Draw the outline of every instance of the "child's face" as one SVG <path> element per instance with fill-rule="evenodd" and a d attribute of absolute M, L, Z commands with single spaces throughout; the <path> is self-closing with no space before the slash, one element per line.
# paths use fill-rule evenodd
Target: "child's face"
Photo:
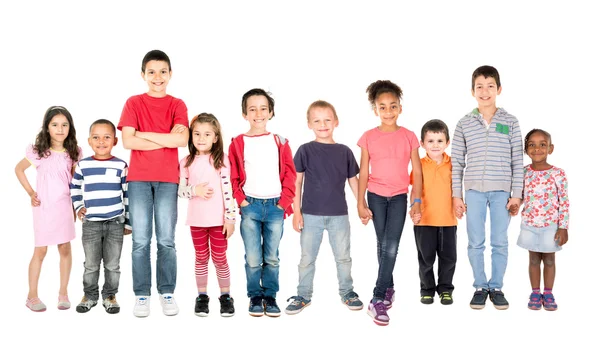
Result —
<path fill-rule="evenodd" d="M 248 121 L 250 125 L 252 130 L 256 132 L 262 132 L 266 131 L 267 122 L 271 119 L 273 114 L 272 111 L 269 111 L 269 105 L 268 101 L 266 97 L 261 95 L 256 95 L 248 98 L 246 103 L 246 114 L 243 114 L 243 117 Z"/>
<path fill-rule="evenodd" d="M 217 136 L 212 125 L 208 123 L 196 123 L 192 130 L 192 139 L 194 147 L 198 150 L 200 154 L 210 154 L 211 149 L 213 144 L 217 142 Z"/>
<path fill-rule="evenodd" d="M 333 141 L 333 134 L 334 128 L 338 126 L 338 121 L 336 120 L 332 110 L 330 108 L 322 107 L 316 107 L 311 110 L 309 116 L 308 126 L 315 134 L 317 142 L 329 142 Z"/>
<path fill-rule="evenodd" d="M 48 129 L 51 139 L 52 143 L 61 144 L 65 141 L 69 133 L 70 127 L 69 123 L 66 117 L 62 114 L 56 114 L 50 121 L 48 125 Z"/>
<path fill-rule="evenodd" d="M 421 146 L 425 149 L 428 156 L 433 160 L 440 160 L 443 156 L 444 151 L 448 147 L 449 143 L 446 138 L 445 134 L 441 132 L 436 132 L 426 131 L 423 142 L 421 140 Z"/>
<path fill-rule="evenodd" d="M 91 128 L 90 133 L 88 140 L 88 143 L 95 153 L 94 157 L 98 159 L 107 159 L 112 157 L 111 153 L 112 149 L 117 143 L 117 139 L 113 130 L 112 126 L 105 124 L 96 124 Z"/>
<path fill-rule="evenodd" d="M 494 78 L 490 76 L 491 77 L 486 78 L 482 75 L 481 75 L 475 79 L 474 85 L 474 89 L 472 91 L 472 95 L 476 98 L 479 107 L 485 107 L 496 106 L 496 96 L 501 93 L 501 87 L 498 87 Z"/>
<path fill-rule="evenodd" d="M 146 82 L 149 88 L 148 95 L 155 97 L 162 97 L 166 95 L 166 88 L 168 84 L 171 77 L 171 72 L 168 64 L 166 61 L 162 61 L 152 60 L 146 64 L 145 72 L 142 73 L 142 77 Z"/>
<path fill-rule="evenodd" d="M 377 98 L 375 102 L 375 106 L 374 113 L 380 118 L 383 125 L 390 126 L 396 126 L 398 117 L 402 112 L 402 107 L 399 98 L 395 95 L 391 93 L 381 93 Z"/>
<path fill-rule="evenodd" d="M 527 154 L 531 159 L 533 164 L 545 164 L 547 160 L 548 155 L 553 152 L 553 146 L 545 135 L 539 132 L 534 132 L 529 138 L 526 145 L 526 150 Z"/>

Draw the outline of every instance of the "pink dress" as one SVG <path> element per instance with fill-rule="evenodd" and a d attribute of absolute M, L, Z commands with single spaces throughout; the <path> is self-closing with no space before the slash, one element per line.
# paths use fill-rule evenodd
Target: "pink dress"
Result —
<path fill-rule="evenodd" d="M 75 238 L 74 216 L 69 186 L 72 178 L 71 172 L 73 164 L 66 151 L 60 152 L 50 150 L 51 154 L 47 157 L 40 159 L 33 149 L 31 144 L 26 151 L 26 157 L 37 170 L 36 191 L 41 204 L 37 207 L 33 207 L 33 216 L 35 247 L 41 247 L 69 242 Z M 79 159 L 81 159 L 81 151 L 79 147 Z"/>

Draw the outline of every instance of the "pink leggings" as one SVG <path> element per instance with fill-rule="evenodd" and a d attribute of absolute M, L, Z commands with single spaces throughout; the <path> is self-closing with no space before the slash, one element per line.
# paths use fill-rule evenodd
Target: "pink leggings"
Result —
<path fill-rule="evenodd" d="M 208 262 L 211 255 L 216 271 L 218 282 L 221 288 L 230 286 L 230 272 L 226 255 L 227 245 L 227 241 L 223 232 L 223 226 L 211 227 L 206 228 L 190 226 L 191 234 L 195 250 L 195 272 L 198 290 L 207 287 L 208 275 Z"/>

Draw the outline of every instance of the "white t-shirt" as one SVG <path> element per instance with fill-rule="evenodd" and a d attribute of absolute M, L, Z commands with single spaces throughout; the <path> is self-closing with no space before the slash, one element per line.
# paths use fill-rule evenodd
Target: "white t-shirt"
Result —
<path fill-rule="evenodd" d="M 246 174 L 246 180 L 243 187 L 243 190 L 246 196 L 264 199 L 280 197 L 282 189 L 279 172 L 279 150 L 273 134 L 269 133 L 264 135 L 254 136 L 248 136 L 244 135 L 244 167 Z"/>

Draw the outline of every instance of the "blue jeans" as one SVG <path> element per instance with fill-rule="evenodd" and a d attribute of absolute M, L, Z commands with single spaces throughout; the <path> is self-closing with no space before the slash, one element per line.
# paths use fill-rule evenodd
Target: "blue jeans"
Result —
<path fill-rule="evenodd" d="M 135 181 L 128 183 L 128 192 L 130 216 L 130 220 L 132 227 L 132 263 L 133 287 L 135 295 L 149 296 L 152 288 L 150 251 L 153 225 L 153 217 L 155 228 L 157 245 L 156 280 L 159 294 L 174 293 L 176 283 L 177 269 L 175 242 L 175 228 L 177 220 L 177 193 L 178 185 L 174 183 L 156 182 L 143 182 Z"/>
<path fill-rule="evenodd" d="M 405 222 L 407 211 L 407 194 L 401 194 L 391 197 L 384 197 L 367 191 L 368 205 L 373 214 L 373 224 L 376 232 L 377 240 L 377 251 L 379 267 L 377 281 L 373 293 L 373 299 L 378 300 L 384 300 L 387 288 L 393 288 L 393 272 L 396 260 L 400 240 Z"/>
<path fill-rule="evenodd" d="M 240 231 L 245 247 L 245 267 L 247 282 L 247 297 L 266 296 L 275 297 L 279 289 L 279 244 L 283 234 L 284 211 L 277 207 L 278 198 L 266 199 L 258 199 L 250 197 L 245 198 L 251 204 L 240 208 L 241 216 Z"/>
<path fill-rule="evenodd" d="M 330 243 L 336 263 L 339 288 L 339 293 L 342 298 L 347 294 L 353 290 L 353 280 L 351 276 L 351 272 L 352 260 L 350 254 L 351 243 L 350 236 L 350 227 L 348 215 L 338 216 L 318 216 L 307 214 L 303 214 L 304 227 L 301 232 L 300 242 L 301 244 L 301 259 L 298 266 L 299 276 L 298 295 L 310 300 L 313 292 L 313 283 L 315 271 L 315 264 L 323 236 L 324 230 L 327 230 Z"/>
<path fill-rule="evenodd" d="M 97 301 L 99 298 L 99 287 L 98 283 L 100 274 L 100 265 L 103 260 L 104 267 L 104 284 L 102 290 L 102 299 L 106 298 L 111 295 L 117 295 L 120 277 L 120 260 L 123 243 L 124 225 L 125 220 L 122 216 L 114 219 L 103 221 L 89 221 L 84 219 L 82 226 L 82 243 L 85 255 L 83 281 L 83 288 L 85 296 L 91 300 Z"/>
<path fill-rule="evenodd" d="M 473 190 L 468 190 L 465 195 L 465 201 L 467 209 L 468 256 L 473 271 L 475 288 L 494 289 L 501 289 L 503 285 L 503 278 L 507 267 L 508 251 L 508 236 L 507 232 L 510 221 L 510 216 L 506 207 L 510 194 L 503 191 L 481 192 Z M 491 255 L 492 267 L 492 277 L 488 282 L 485 272 L 484 258 L 485 242 L 485 226 L 488 206 L 490 213 L 490 227 L 491 231 L 490 240 L 492 251 Z"/>

